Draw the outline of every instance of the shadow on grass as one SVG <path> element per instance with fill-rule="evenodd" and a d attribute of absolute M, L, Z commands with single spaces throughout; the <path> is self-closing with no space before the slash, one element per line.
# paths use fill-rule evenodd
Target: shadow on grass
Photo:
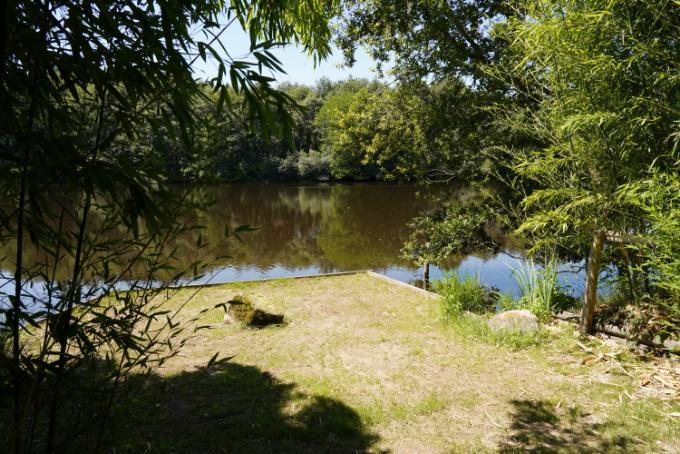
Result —
<path fill-rule="evenodd" d="M 560 409 L 559 415 L 554 404 L 546 401 L 520 400 L 513 400 L 512 403 L 514 410 L 511 416 L 512 422 L 510 427 L 512 431 L 508 439 L 501 443 L 499 451 L 505 453 L 523 452 L 542 453 L 569 452 L 587 453 L 612 452 L 624 452 L 635 451 L 635 447 L 631 440 L 625 437 L 607 438 L 599 430 L 603 429 L 604 425 L 593 420 L 592 416 L 582 412 L 578 408 Z"/>
<path fill-rule="evenodd" d="M 116 443 L 118 451 L 177 452 L 365 452 L 378 440 L 377 436 L 367 432 L 358 414 L 342 402 L 322 396 L 308 395 L 296 390 L 295 384 L 281 382 L 271 375 L 255 367 L 226 362 L 209 368 L 204 368 L 170 377 L 152 376 L 138 379 L 135 405 L 133 411 L 118 412 L 118 434 L 122 436 Z"/>

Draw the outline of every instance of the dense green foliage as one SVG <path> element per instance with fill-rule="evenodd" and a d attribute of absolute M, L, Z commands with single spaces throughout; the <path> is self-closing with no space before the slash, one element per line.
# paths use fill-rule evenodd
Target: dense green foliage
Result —
<path fill-rule="evenodd" d="M 388 0 L 349 0 L 342 3 L 338 43 L 348 61 L 352 63 L 357 46 L 365 45 L 373 58 L 382 63 L 393 61 L 397 78 L 403 82 L 418 82 L 424 79 L 438 80 L 452 77 L 471 80 L 476 85 L 494 85 L 495 81 L 484 72 L 483 67 L 497 60 L 501 56 L 504 43 L 493 38 L 489 33 L 490 25 L 516 12 L 508 1 L 498 0 L 453 1 L 439 0 L 428 0 L 413 2 L 403 2 Z"/>
<path fill-rule="evenodd" d="M 483 313 L 489 310 L 493 303 L 492 295 L 486 287 L 480 283 L 478 278 L 474 276 L 466 276 L 462 278 L 456 274 L 452 274 L 435 283 L 435 289 L 442 297 L 442 303 L 444 306 L 447 317 L 454 317 L 458 316 L 463 312 Z"/>
<path fill-rule="evenodd" d="M 648 241 L 637 243 L 634 247 L 644 260 L 643 266 L 658 273 L 652 276 L 652 284 L 666 292 L 668 297 L 676 302 L 680 301 L 680 175 L 676 173 L 653 173 L 650 178 L 622 188 L 623 197 L 635 204 L 644 212 L 649 223 L 649 229 L 646 236 Z M 676 306 L 674 311 L 679 311 L 680 307 Z"/>
<path fill-rule="evenodd" d="M 441 265 L 452 255 L 468 253 L 482 249 L 494 247 L 493 241 L 485 228 L 489 218 L 489 212 L 480 204 L 474 203 L 463 205 L 453 205 L 444 209 L 437 209 L 417 217 L 409 225 L 412 231 L 411 235 L 402 250 L 402 256 L 419 265 L 424 265 L 429 263 Z"/>
<path fill-rule="evenodd" d="M 341 174 L 350 175 L 358 169 L 375 173 L 388 180 L 401 178 L 436 179 L 471 178 L 480 179 L 488 161 L 482 150 L 495 139 L 495 135 L 483 133 L 483 127 L 489 120 L 489 115 L 474 105 L 481 100 L 479 96 L 457 79 L 449 78 L 430 85 L 422 83 L 403 85 L 391 90 L 361 91 L 355 94 L 347 109 L 339 118 L 331 150 L 335 169 Z"/>
<path fill-rule="evenodd" d="M 509 85 L 487 73 L 485 68 L 504 54 L 507 43 L 489 33 L 492 24 L 514 14 L 514 10 L 503 1 L 449 2 L 430 0 L 406 5 L 390 2 L 343 1 L 338 11 L 337 42 L 350 62 L 356 45 L 365 45 L 379 63 L 394 61 L 395 87 L 359 79 L 333 83 L 322 79 L 313 88 L 289 83 L 281 85 L 281 91 L 301 107 L 292 113 L 292 140 L 282 140 L 247 125 L 252 113 L 246 109 L 232 111 L 229 118 L 214 114 L 218 97 L 206 98 L 196 109 L 205 114 L 194 141 L 188 145 L 161 134 L 150 134 L 151 154 L 160 154 L 178 180 L 217 179 L 222 181 L 314 179 L 321 180 L 413 179 L 442 180 L 484 180 L 494 173 L 504 171 L 488 153 L 489 147 L 519 143 L 534 139 L 511 128 L 490 125 L 494 116 L 485 108 L 494 103 L 529 105 L 533 100 L 516 94 L 508 98 Z"/>
<path fill-rule="evenodd" d="M 513 169 L 521 179 L 537 187 L 524 199 L 523 208 L 526 214 L 519 231 L 532 237 L 536 248 L 558 244 L 563 247 L 583 251 L 595 231 L 623 231 L 631 233 L 640 229 L 640 213 L 619 190 L 622 185 L 645 178 L 651 169 L 668 170 L 675 166 L 677 141 L 672 136 L 677 129 L 678 109 L 678 66 L 680 46 L 672 42 L 661 42 L 659 36 L 671 36 L 677 29 L 677 18 L 669 11 L 665 14 L 662 2 L 541 2 L 532 5 L 528 12 L 534 21 L 511 21 L 498 30 L 512 41 L 510 58 L 493 70 L 499 77 L 515 68 L 515 76 L 525 79 L 525 86 L 532 87 L 531 96 L 541 100 L 530 112 L 515 110 L 502 119 L 505 123 L 524 130 L 548 145 L 543 148 L 512 149 L 509 158 Z"/>
<path fill-rule="evenodd" d="M 552 255 L 587 264 L 587 276 L 582 331 L 591 332 L 600 271 L 614 267 L 629 287 L 629 304 L 652 304 L 663 313 L 660 317 L 675 321 L 680 303 L 677 298 L 677 200 L 680 76 L 679 14 L 677 2 L 621 0 L 610 1 L 524 0 L 515 3 L 488 1 L 457 2 L 429 1 L 401 4 L 392 2 L 356 0 L 344 3 L 337 40 L 350 62 L 357 45 L 364 45 L 380 63 L 394 62 L 400 105 L 409 106 L 409 96 L 418 96 L 420 87 L 433 94 L 440 83 L 464 88 L 450 97 L 445 108 L 430 109 L 433 101 L 410 109 L 418 112 L 417 118 L 404 117 L 405 109 L 369 107 L 348 110 L 345 143 L 361 143 L 370 156 L 384 175 L 398 175 L 411 164 L 426 164 L 412 175 L 432 178 L 432 169 L 453 179 L 502 184 L 484 203 L 488 220 L 501 220 L 525 242 L 531 254 L 541 257 Z M 469 229 L 461 219 L 461 208 L 448 213 L 446 209 L 417 220 L 406 253 L 418 263 L 435 261 L 468 246 L 471 229 L 484 223 L 476 211 L 469 210 Z M 440 135 L 427 133 L 437 121 L 448 122 L 449 129 Z M 480 115 L 456 121 L 446 115 L 457 111 Z M 443 148 L 435 137 L 457 137 L 444 143 L 456 145 Z M 370 96 L 364 94 L 360 104 L 368 107 Z M 457 173 L 468 164 L 472 170 Z"/>
<path fill-rule="evenodd" d="M 298 104 L 291 112 L 292 132 L 289 138 L 266 135 L 261 128 L 249 128 L 249 110 L 237 106 L 226 113 L 216 109 L 219 98 L 204 86 L 205 95 L 196 107 L 199 121 L 188 143 L 178 138 L 149 131 L 141 145 L 144 153 L 165 166 L 165 170 L 178 180 L 260 181 L 265 180 L 392 180 L 473 178 L 479 179 L 492 169 L 491 160 L 484 152 L 485 147 L 505 141 L 499 138 L 508 131 L 493 133 L 483 130 L 491 118 L 490 114 L 478 108 L 477 103 L 489 102 L 456 79 L 447 79 L 431 85 L 422 83 L 392 88 L 379 82 L 354 79 L 334 83 L 323 78 L 312 87 L 283 83 L 279 89 Z M 240 95 L 231 93 L 233 99 L 240 100 Z"/>
<path fill-rule="evenodd" d="M 516 177 L 512 182 L 513 191 L 524 194 L 517 231 L 531 241 L 534 251 L 546 248 L 563 248 L 588 257 L 588 274 L 584 311 L 584 331 L 591 331 L 598 276 L 602 261 L 617 243 L 637 245 L 636 237 L 656 236 L 659 228 L 648 229 L 655 215 L 669 216 L 673 199 L 651 208 L 645 208 L 623 188 L 649 179 L 653 173 L 677 173 L 680 78 L 680 46 L 676 38 L 680 21 L 674 6 L 667 1 L 576 1 L 525 2 L 530 20 L 511 19 L 495 30 L 510 43 L 503 61 L 490 71 L 513 87 L 538 101 L 529 111 L 520 107 L 499 113 L 502 123 L 536 138 L 545 145 L 541 147 L 508 147 L 507 158 Z"/>
<path fill-rule="evenodd" d="M 631 331 L 643 333 L 648 337 L 658 336 L 662 339 L 677 336 L 680 326 L 680 175 L 676 172 L 654 173 L 649 178 L 624 187 L 621 192 L 626 192 L 625 199 L 638 205 L 645 215 L 648 225 L 642 240 L 628 246 L 626 252 L 629 257 L 637 257 L 637 264 L 631 264 L 628 282 L 619 282 L 619 288 L 625 288 L 626 300 L 634 299 L 637 311 L 629 311 L 623 323 L 631 325 Z"/>
<path fill-rule="evenodd" d="M 273 79 L 263 73 L 281 69 L 271 50 L 284 42 L 296 42 L 320 59 L 328 54 L 330 33 L 328 21 L 333 2 L 310 0 L 291 2 L 247 1 L 91 1 L 2 1 L 0 13 L 0 250 L 14 254 L 0 257 L 0 385 L 2 389 L 0 407 L 0 450 L 19 452 L 103 451 L 117 392 L 131 372 L 152 368 L 177 351 L 177 336 L 185 327 L 172 320 L 176 314 L 162 309 L 162 282 L 178 283 L 203 271 L 201 257 L 190 263 L 178 261 L 176 239 L 181 233 L 201 227 L 194 220 L 184 223 L 179 215 L 203 208 L 204 200 L 188 191 L 178 194 L 167 187 L 171 167 L 193 166 L 202 117 L 195 107 L 211 95 L 219 119 L 239 111 L 243 124 L 265 136 L 290 136 L 292 99 L 272 86 Z M 251 55 L 238 61 L 230 58 L 221 35 L 230 26 L 243 27 L 251 36 Z M 191 64 L 211 58 L 219 70 L 209 89 L 195 78 Z M 172 159 L 160 145 L 166 139 L 187 145 L 185 154 Z M 193 247 L 199 256 L 207 248 L 200 235 Z M 69 263 L 67 271 L 56 275 L 59 263 Z M 30 251 L 38 261 L 25 260 Z"/>
<path fill-rule="evenodd" d="M 149 131 L 142 144 L 143 153 L 164 164 L 171 178 L 181 181 L 244 181 L 312 179 L 326 179 L 331 176 L 329 150 L 323 145 L 334 141 L 333 135 L 340 113 L 356 91 L 371 84 L 364 80 L 351 80 L 335 83 L 323 78 L 313 87 L 291 84 L 282 84 L 279 88 L 281 95 L 289 100 L 288 109 L 273 112 L 277 120 L 285 120 L 280 115 L 289 115 L 288 135 L 273 135 L 253 121 L 252 111 L 243 107 L 246 100 L 244 95 L 230 91 L 234 107 L 226 111 L 219 108 L 220 96 L 209 86 L 203 86 L 204 96 L 198 100 L 194 108 L 198 118 L 197 126 L 189 141 L 184 141 L 179 138 Z"/>

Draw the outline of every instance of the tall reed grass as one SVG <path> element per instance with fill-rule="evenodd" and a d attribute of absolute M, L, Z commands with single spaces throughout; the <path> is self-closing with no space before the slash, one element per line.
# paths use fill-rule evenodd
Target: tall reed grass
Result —
<path fill-rule="evenodd" d="M 512 268 L 512 274 L 520 290 L 521 296 L 517 303 L 516 308 L 528 309 L 536 315 L 540 317 L 547 317 L 552 313 L 556 295 L 559 291 L 557 284 L 557 271 L 555 261 L 549 261 L 540 269 L 532 259 L 526 265 L 520 268 Z"/>

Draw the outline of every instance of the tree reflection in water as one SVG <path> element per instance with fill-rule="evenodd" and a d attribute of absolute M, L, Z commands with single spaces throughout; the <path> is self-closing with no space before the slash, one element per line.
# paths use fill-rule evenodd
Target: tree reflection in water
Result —
<path fill-rule="evenodd" d="M 399 253 L 409 233 L 407 225 L 412 218 L 429 207 L 430 201 L 424 194 L 439 190 L 406 183 L 298 184 L 272 183 L 226 185 L 196 190 L 194 195 L 210 203 L 206 212 L 186 213 L 202 229 L 195 229 L 175 240 L 179 262 L 188 263 L 205 259 L 212 264 L 199 282 L 216 282 L 283 277 L 321 273 L 373 269 L 400 280 L 408 282 L 419 278 L 423 271 L 401 257 Z M 470 274 L 478 274 L 482 282 L 505 291 L 514 291 L 516 286 L 508 266 L 520 266 L 520 260 L 503 253 L 495 255 L 487 250 L 475 254 L 453 257 L 444 265 L 448 269 Z M 234 237 L 225 238 L 225 229 L 231 231 L 243 224 L 258 227 L 257 231 L 240 233 L 238 239 Z M 443 271 L 434 266 L 430 272 L 433 279 L 441 277 Z M 63 275 L 68 276 L 68 257 L 61 265 Z M 197 243 L 209 243 L 210 248 L 196 248 Z M 5 257 L 14 256 L 10 244 Z M 39 261 L 27 251 L 28 260 Z M 139 274 L 133 268 L 131 275 Z"/>

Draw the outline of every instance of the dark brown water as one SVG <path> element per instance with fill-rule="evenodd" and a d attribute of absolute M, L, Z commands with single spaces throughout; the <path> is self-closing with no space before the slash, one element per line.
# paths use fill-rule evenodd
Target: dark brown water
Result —
<path fill-rule="evenodd" d="M 334 272 L 370 269 L 408 283 L 422 277 L 422 271 L 400 256 L 400 251 L 409 234 L 407 223 L 430 205 L 424 193 L 438 189 L 425 189 L 412 184 L 356 183 L 351 184 L 315 184 L 311 185 L 273 184 L 246 184 L 221 187 L 211 192 L 215 201 L 208 217 L 208 226 L 219 232 L 219 225 L 227 222 L 233 227 L 242 224 L 257 226 L 259 230 L 241 235 L 243 242 L 231 241 L 225 251 L 231 257 L 222 264 L 216 266 L 200 281 L 221 282 L 295 276 Z M 449 271 L 478 275 L 481 282 L 516 294 L 517 288 L 511 272 L 511 267 L 521 266 L 523 261 L 517 258 L 518 252 L 493 254 L 486 250 L 479 253 L 454 257 L 449 262 Z M 443 270 L 433 266 L 431 279 L 441 278 Z M 563 280 L 575 286 L 575 280 L 566 275 Z"/>
<path fill-rule="evenodd" d="M 409 263 L 399 257 L 399 251 L 409 234 L 407 223 L 428 205 L 425 200 L 416 196 L 418 189 L 415 185 L 361 184 L 296 185 L 278 184 L 227 186 L 213 191 L 215 203 L 208 215 L 214 224 L 226 220 L 234 227 L 241 224 L 249 224 L 259 230 L 241 235 L 242 242 L 230 242 L 230 268 L 236 272 L 272 276 L 282 276 L 294 271 L 329 272 L 379 268 L 409 267 Z"/>
<path fill-rule="evenodd" d="M 205 227 L 200 234 L 207 243 L 220 244 L 214 255 L 224 257 L 214 261 L 197 283 L 212 283 L 273 278 L 370 269 L 405 282 L 411 282 L 422 277 L 421 270 L 400 256 L 400 250 L 409 235 L 408 222 L 431 204 L 421 193 L 439 189 L 426 189 L 410 184 L 364 183 L 342 184 L 243 184 L 217 187 L 206 191 L 214 204 L 199 221 Z M 483 283 L 516 294 L 517 288 L 510 268 L 522 266 L 521 252 L 492 254 L 487 251 L 450 258 L 447 271 L 477 275 Z M 189 263 L 200 258 L 194 245 L 196 238 L 184 238 L 179 241 L 178 262 Z M 234 228 L 244 223 L 256 227 L 257 231 L 240 234 L 241 242 L 233 238 L 224 242 L 225 225 Z M 562 282 L 572 286 L 572 293 L 581 293 L 579 280 L 565 273 Z M 444 271 L 432 266 L 431 279 L 440 279 Z M 9 283 L 8 272 L 4 277 L 1 288 Z M 68 277 L 68 263 L 63 266 Z M 11 269 L 6 262 L 1 268 Z"/>

